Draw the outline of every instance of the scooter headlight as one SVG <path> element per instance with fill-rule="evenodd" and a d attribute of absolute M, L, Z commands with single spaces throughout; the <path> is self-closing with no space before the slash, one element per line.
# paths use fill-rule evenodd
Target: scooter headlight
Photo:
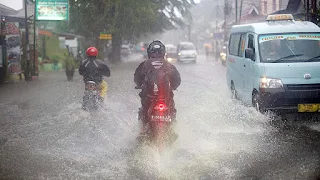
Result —
<path fill-rule="evenodd" d="M 226 56 L 226 53 L 220 53 L 220 56 Z"/>

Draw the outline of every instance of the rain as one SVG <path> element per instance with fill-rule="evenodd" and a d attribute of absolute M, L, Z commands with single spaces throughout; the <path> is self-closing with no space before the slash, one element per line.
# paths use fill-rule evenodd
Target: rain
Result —
<path fill-rule="evenodd" d="M 320 105 L 320 74 L 312 67 L 319 67 L 318 46 L 317 34 L 320 34 L 318 11 L 318 1 L 314 0 L 297 1 L 293 0 L 167 0 L 163 1 L 149 0 L 35 0 L 21 1 L 21 6 L 15 6 L 9 1 L 0 1 L 1 28 L 0 43 L 1 47 L 0 74 L 0 179 L 107 179 L 142 180 L 157 179 L 161 180 L 264 179 L 299 179 L 316 180 L 320 178 L 320 124 L 319 119 Z M 140 90 L 134 80 L 134 74 L 139 64 L 150 58 L 147 53 L 148 45 L 155 40 L 159 40 L 167 47 L 163 60 L 173 65 L 180 72 L 181 84 L 173 92 L 176 112 L 176 122 L 171 125 L 178 138 L 172 143 L 159 149 L 157 143 L 140 141 L 142 123 L 139 119 L 139 109 L 141 105 Z M 233 46 L 238 48 L 236 52 L 241 53 L 241 38 L 248 38 L 251 36 L 239 35 L 238 45 L 234 45 L 241 28 L 249 24 L 274 23 L 273 27 L 279 22 L 266 21 L 267 17 L 275 19 L 277 14 L 286 14 L 285 18 L 296 18 L 288 24 L 305 22 L 314 23 L 306 31 L 288 32 L 283 36 L 292 38 L 280 39 L 281 29 L 269 27 L 273 31 L 280 31 L 272 34 L 259 34 L 259 27 L 253 35 L 256 54 L 251 57 L 249 43 L 244 43 L 248 48 L 242 50 L 243 56 L 254 65 L 246 64 L 240 68 L 253 68 L 264 64 L 264 69 L 270 68 L 264 76 L 259 76 L 261 94 L 273 85 L 285 91 L 290 88 L 319 88 L 303 90 L 317 94 L 304 103 L 302 95 L 298 96 L 299 103 L 295 104 L 294 111 L 284 113 L 274 108 L 255 99 L 255 91 L 249 90 L 245 80 L 252 77 L 243 75 L 251 70 L 241 70 L 239 74 L 233 75 L 233 64 L 243 61 L 233 54 Z M 106 95 L 100 105 L 92 110 L 83 108 L 88 90 L 84 78 L 78 71 L 88 57 L 87 48 L 95 46 L 99 52 L 95 57 L 110 69 L 110 76 L 105 72 L 103 79 L 107 84 Z M 293 56 L 281 57 L 265 57 L 267 50 L 261 48 L 269 43 L 275 46 L 288 47 Z M 304 86 L 299 83 L 286 84 L 285 77 L 275 77 L 274 73 L 283 73 L 293 80 L 293 71 L 303 73 L 300 79 L 313 82 Z M 245 90 L 228 81 L 233 76 L 238 78 L 251 96 L 248 101 Z M 270 69 L 283 66 L 288 69 Z M 305 27 L 297 24 L 296 29 Z"/>

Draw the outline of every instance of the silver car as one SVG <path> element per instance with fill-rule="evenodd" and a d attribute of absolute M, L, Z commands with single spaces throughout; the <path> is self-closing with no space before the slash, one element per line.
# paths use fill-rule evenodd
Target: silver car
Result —
<path fill-rule="evenodd" d="M 196 63 L 197 59 L 197 52 L 196 48 L 194 44 L 190 42 L 182 42 L 177 46 L 178 57 L 177 61 L 180 63 L 185 62 Z"/>

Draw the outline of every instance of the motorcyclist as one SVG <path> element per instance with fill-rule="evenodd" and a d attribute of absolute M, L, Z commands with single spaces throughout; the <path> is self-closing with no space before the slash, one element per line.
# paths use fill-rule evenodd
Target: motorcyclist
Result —
<path fill-rule="evenodd" d="M 148 92 L 145 85 L 148 74 L 151 70 L 161 68 L 163 65 L 164 70 L 168 77 L 170 89 L 167 89 L 166 97 L 169 101 L 172 114 L 173 120 L 175 120 L 176 109 L 174 108 L 173 91 L 177 89 L 181 82 L 180 74 L 174 66 L 165 60 L 166 49 L 164 45 L 161 41 L 154 41 L 148 46 L 147 51 L 148 59 L 139 64 L 139 65 L 135 71 L 134 76 L 134 81 L 137 88 L 141 88 L 143 90 L 138 94 L 141 98 L 141 102 L 142 106 L 139 111 L 139 118 L 142 122 L 141 134 L 144 134 L 147 130 L 147 112 L 149 107 L 152 103 L 153 98 L 152 97 L 153 95 Z"/>
<path fill-rule="evenodd" d="M 107 89 L 107 83 L 103 80 L 103 76 L 109 77 L 110 75 L 110 70 L 106 64 L 101 60 L 97 59 L 98 52 L 97 48 L 93 47 L 89 47 L 86 51 L 87 59 L 83 60 L 79 68 L 79 74 L 84 76 L 83 77 L 84 82 L 89 81 L 93 81 L 98 84 L 99 84 L 100 94 L 100 95 L 99 99 L 102 103 L 106 95 Z"/>

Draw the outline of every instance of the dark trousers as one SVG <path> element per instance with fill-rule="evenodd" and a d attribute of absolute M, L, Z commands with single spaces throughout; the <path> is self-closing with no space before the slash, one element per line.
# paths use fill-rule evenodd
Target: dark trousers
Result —
<path fill-rule="evenodd" d="M 66 75 L 69 76 L 73 77 L 74 75 L 74 69 L 69 69 L 71 70 L 66 70 Z"/>

